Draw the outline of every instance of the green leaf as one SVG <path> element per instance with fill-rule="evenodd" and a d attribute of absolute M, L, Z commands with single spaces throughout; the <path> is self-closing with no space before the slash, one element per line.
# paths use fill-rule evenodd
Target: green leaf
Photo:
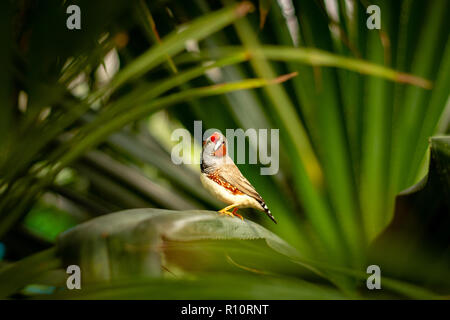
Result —
<path fill-rule="evenodd" d="M 66 264 L 78 264 L 83 271 L 83 281 L 88 282 L 108 281 L 137 276 L 162 276 L 164 269 L 187 272 L 192 270 L 217 271 L 228 271 L 230 266 L 223 262 L 226 254 L 239 261 L 244 260 L 253 265 L 256 259 L 265 263 L 259 265 L 258 269 L 271 268 L 276 270 L 280 258 L 289 265 L 290 259 L 299 259 L 301 256 L 296 250 L 270 231 L 248 220 L 242 221 L 236 218 L 222 217 L 215 213 L 204 211 L 173 211 L 157 209 L 135 209 L 102 216 L 82 224 L 60 235 L 56 243 L 58 254 Z M 258 257 L 258 253 L 266 253 L 273 251 L 272 255 Z M 246 240 L 237 242 L 232 240 Z"/>
<path fill-rule="evenodd" d="M 266 88 L 266 93 L 273 106 L 279 125 L 285 132 L 285 138 L 288 143 L 290 156 L 293 160 L 292 166 L 296 177 L 296 193 L 302 200 L 306 208 L 306 212 L 319 236 L 322 244 L 330 254 L 335 257 L 342 257 L 342 250 L 341 243 L 338 239 L 337 229 L 332 222 L 331 214 L 321 195 L 315 187 L 321 183 L 322 177 L 322 170 L 318 162 L 314 151 L 308 138 L 305 130 L 295 109 L 286 92 L 282 86 L 274 86 L 270 88 Z M 251 64 L 253 68 L 259 76 L 266 77 L 273 77 L 274 71 L 264 55 L 254 55 L 261 50 L 255 34 L 252 30 L 250 25 L 246 20 L 241 20 L 236 26 L 237 31 L 247 51 L 252 52 Z"/>
<path fill-rule="evenodd" d="M 296 74 L 290 74 L 271 79 L 249 79 L 232 83 L 226 83 L 200 88 L 191 89 L 172 94 L 137 106 L 119 118 L 115 118 L 110 121 L 104 126 L 94 131 L 71 149 L 59 159 L 59 162 L 54 171 L 58 171 L 83 153 L 83 152 L 99 143 L 105 139 L 113 132 L 121 128 L 128 123 L 139 119 L 159 109 L 190 99 L 223 94 L 234 91 L 261 87 L 280 83 L 289 79 Z"/>
<path fill-rule="evenodd" d="M 250 48 L 242 49 L 238 47 L 225 47 L 215 52 L 204 52 L 196 58 L 203 56 L 208 57 L 217 57 L 217 52 L 220 52 L 220 55 L 244 50 L 253 57 L 260 58 L 264 58 L 276 61 L 287 61 L 296 62 L 312 66 L 335 67 L 357 72 L 363 74 L 375 76 L 396 82 L 410 84 L 425 89 L 431 89 L 433 85 L 431 81 L 423 77 L 398 71 L 381 65 L 360 59 L 352 58 L 328 52 L 320 49 L 305 47 L 292 47 L 276 45 L 262 45 L 258 48 Z M 195 56 L 190 58 L 195 61 Z"/>
<path fill-rule="evenodd" d="M 414 156 L 414 152 L 419 142 L 423 143 L 429 137 L 419 136 L 421 131 L 417 129 L 421 124 L 427 108 L 426 100 L 429 99 L 429 92 L 417 87 L 409 87 L 406 91 L 398 117 L 393 120 L 398 122 L 395 127 L 392 148 L 392 182 L 390 187 L 392 192 L 396 193 L 410 186 L 416 176 L 419 164 L 415 162 L 415 168 L 411 168 L 408 158 Z M 433 5 L 428 6 L 424 18 L 424 23 L 417 38 L 418 50 L 413 50 L 414 54 L 411 68 L 413 73 L 423 77 L 429 77 L 433 72 L 437 55 L 442 53 L 435 49 L 444 43 L 438 40 L 440 35 L 440 31 L 445 26 L 445 14 L 448 10 L 448 3 L 445 1 L 438 1 Z M 448 36 L 446 36 L 444 41 L 448 41 Z M 429 127 L 432 123 L 426 125 Z"/>
<path fill-rule="evenodd" d="M 266 277 L 251 275 L 240 275 L 218 274 L 213 276 L 209 274 L 201 274 L 195 280 L 177 279 L 143 279 L 132 281 L 115 283 L 111 285 L 100 284 L 79 290 L 66 291 L 50 296 L 39 296 L 39 299 L 139 299 L 202 299 L 206 300 L 225 299 L 268 299 L 272 300 L 287 299 L 343 299 L 347 297 L 335 289 L 300 280 L 275 277 Z"/>
<path fill-rule="evenodd" d="M 417 184 L 399 194 L 396 199 L 394 218 L 389 226 L 376 240 L 370 249 L 370 262 L 380 266 L 383 274 L 416 284 L 433 288 L 444 295 L 450 291 L 450 283 L 447 272 L 450 268 L 450 260 L 449 249 L 450 239 L 448 231 L 450 227 L 450 136 L 444 137 L 433 137 L 430 142 L 430 160 L 428 176 Z"/>
<path fill-rule="evenodd" d="M 248 2 L 243 2 L 237 5 L 225 8 L 199 18 L 186 28 L 179 32 L 175 31 L 163 39 L 162 43 L 153 47 L 145 53 L 128 65 L 115 76 L 108 86 L 93 94 L 90 100 L 93 101 L 100 97 L 107 91 L 116 89 L 126 82 L 141 76 L 151 69 L 165 60 L 168 55 L 171 56 L 181 52 L 185 47 L 186 40 L 200 40 L 221 29 L 235 20 L 243 16 L 253 9 L 253 5 Z"/>
<path fill-rule="evenodd" d="M 31 282 L 40 275 L 50 270 L 58 268 L 61 266 L 61 260 L 55 256 L 55 248 L 52 248 L 28 257 L 13 264 L 10 264 L 0 269 L 0 298 L 4 298 L 14 293 Z"/>

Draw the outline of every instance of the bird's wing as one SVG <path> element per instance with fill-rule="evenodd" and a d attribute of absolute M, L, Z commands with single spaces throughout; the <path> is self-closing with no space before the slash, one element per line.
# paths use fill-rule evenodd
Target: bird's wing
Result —
<path fill-rule="evenodd" d="M 259 202 L 264 202 L 262 198 L 251 184 L 242 174 L 238 168 L 235 164 L 224 164 L 218 169 L 216 173 L 220 179 L 230 184 L 235 187 L 240 191 L 245 194 L 255 199 Z"/>
<path fill-rule="evenodd" d="M 248 180 L 242 175 L 240 171 L 234 163 L 229 163 L 221 166 L 216 172 L 219 179 L 226 182 L 236 188 L 243 193 L 253 198 L 259 202 L 263 211 L 270 217 L 274 223 L 278 223 L 277 222 L 271 213 L 268 207 L 262 198 Z"/>

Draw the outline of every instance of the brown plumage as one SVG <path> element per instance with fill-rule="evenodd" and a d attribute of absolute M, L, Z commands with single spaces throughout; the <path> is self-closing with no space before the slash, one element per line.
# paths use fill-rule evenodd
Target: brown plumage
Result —
<path fill-rule="evenodd" d="M 207 177 L 226 189 L 235 195 L 240 194 L 245 194 L 242 192 L 236 187 L 227 182 L 223 177 L 222 178 L 218 172 L 215 173 L 206 175 L 208 176 Z"/>

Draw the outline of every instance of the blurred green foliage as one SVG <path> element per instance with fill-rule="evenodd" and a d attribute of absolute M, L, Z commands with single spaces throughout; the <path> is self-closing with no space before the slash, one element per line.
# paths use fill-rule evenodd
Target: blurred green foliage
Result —
<path fill-rule="evenodd" d="M 37 235 L 48 241 L 52 242 L 57 238 L 58 234 L 76 225 L 79 221 L 70 216 L 65 212 L 55 207 L 51 207 L 43 205 L 35 205 L 30 211 L 25 218 L 23 222 L 24 226 L 32 231 L 36 232 Z"/>

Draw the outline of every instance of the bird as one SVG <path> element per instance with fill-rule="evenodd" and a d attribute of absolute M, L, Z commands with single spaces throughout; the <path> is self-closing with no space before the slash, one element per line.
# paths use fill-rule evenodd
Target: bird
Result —
<path fill-rule="evenodd" d="M 254 208 L 265 213 L 276 225 L 277 222 L 263 199 L 247 179 L 242 174 L 239 169 L 227 153 L 227 148 L 228 144 L 224 135 L 218 132 L 213 132 L 203 143 L 200 166 L 201 171 L 200 180 L 203 185 L 215 198 L 229 205 L 218 211 L 221 215 L 235 216 L 243 220 L 242 216 L 235 212 L 240 208 Z M 234 211 L 230 212 L 231 208 Z"/>

